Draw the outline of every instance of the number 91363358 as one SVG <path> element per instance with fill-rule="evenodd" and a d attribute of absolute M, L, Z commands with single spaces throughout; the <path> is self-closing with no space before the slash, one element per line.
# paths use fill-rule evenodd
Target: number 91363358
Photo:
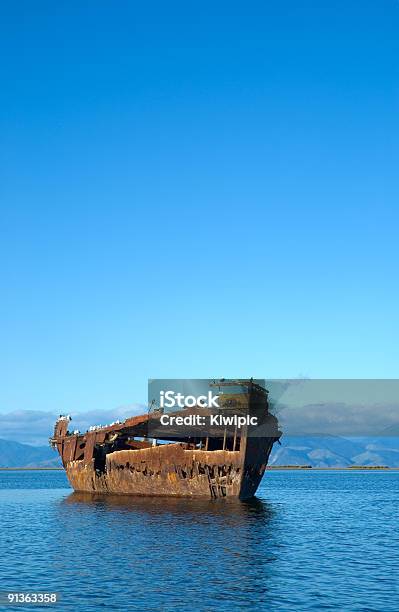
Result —
<path fill-rule="evenodd" d="M 60 598 L 58 593 L 52 592 L 34 592 L 4 591 L 0 593 L 0 604 L 11 604 L 16 605 L 20 604 L 27 605 L 49 605 L 57 603 Z"/>

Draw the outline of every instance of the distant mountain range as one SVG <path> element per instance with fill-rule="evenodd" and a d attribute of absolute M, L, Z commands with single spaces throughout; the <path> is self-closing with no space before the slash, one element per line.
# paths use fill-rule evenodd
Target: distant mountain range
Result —
<path fill-rule="evenodd" d="M 268 465 L 310 465 L 314 467 L 347 467 L 355 465 L 364 466 L 378 466 L 399 467 L 399 437 L 389 436 L 355 438 L 349 439 L 337 436 L 282 436 L 281 445 L 275 444 Z"/>
<path fill-rule="evenodd" d="M 383 436 L 372 438 L 355 438 L 351 439 L 335 436 L 282 436 L 281 445 L 275 444 L 268 464 L 273 466 L 302 465 L 310 465 L 314 467 L 347 467 L 355 465 L 364 466 L 375 466 L 380 465 L 392 467 L 399 467 L 399 437 L 389 436 Z M 60 467 L 61 463 L 58 454 L 48 446 L 33 446 L 17 442 L 0 439 L 0 467 Z"/>
<path fill-rule="evenodd" d="M 60 467 L 61 463 L 58 454 L 48 446 L 33 446 L 17 442 L 0 439 L 0 467 Z"/>

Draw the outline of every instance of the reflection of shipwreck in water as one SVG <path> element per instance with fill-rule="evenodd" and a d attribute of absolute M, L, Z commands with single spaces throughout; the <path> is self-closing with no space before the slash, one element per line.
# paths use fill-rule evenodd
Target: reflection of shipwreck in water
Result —
<path fill-rule="evenodd" d="M 250 498 L 255 494 L 265 470 L 273 444 L 280 436 L 277 419 L 268 411 L 267 390 L 250 380 L 224 381 L 214 383 L 219 389 L 227 387 L 229 392 L 221 393 L 217 411 L 202 407 L 184 408 L 172 414 L 176 416 L 196 416 L 201 425 L 192 425 L 192 418 L 189 426 L 163 425 L 162 410 L 157 410 L 103 427 L 92 428 L 84 434 L 68 432 L 69 417 L 60 417 L 57 421 L 51 444 L 58 449 L 69 480 L 74 490 L 82 492 L 162 496 L 205 497 L 211 498 L 228 497 Z M 247 417 L 253 424 L 237 427 L 237 419 L 233 416 Z M 210 418 L 216 413 L 225 417 L 223 424 L 213 425 Z"/>

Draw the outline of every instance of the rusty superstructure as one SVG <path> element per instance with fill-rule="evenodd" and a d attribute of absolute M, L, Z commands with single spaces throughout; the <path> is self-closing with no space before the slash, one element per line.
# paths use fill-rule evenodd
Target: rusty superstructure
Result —
<path fill-rule="evenodd" d="M 68 431 L 70 417 L 62 416 L 56 422 L 54 434 L 50 441 L 60 454 L 68 478 L 75 491 L 97 493 L 217 498 L 226 497 L 251 498 L 255 493 L 264 473 L 273 444 L 280 436 L 277 420 L 269 411 L 266 389 L 250 380 L 228 381 L 221 380 L 213 384 L 221 389 L 219 414 L 224 416 L 233 414 L 255 417 L 256 425 L 250 424 L 239 428 L 235 425 L 204 426 L 192 425 L 187 429 L 161 425 L 162 410 L 150 410 L 145 414 L 106 426 L 92 427 L 85 433 Z M 200 406 L 192 408 L 184 408 L 172 414 L 176 416 L 198 416 L 209 417 L 211 411 Z"/>

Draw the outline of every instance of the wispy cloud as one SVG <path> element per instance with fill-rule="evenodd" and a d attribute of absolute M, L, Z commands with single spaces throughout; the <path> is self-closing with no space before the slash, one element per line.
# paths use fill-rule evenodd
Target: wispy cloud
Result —
<path fill-rule="evenodd" d="M 22 410 L 0 414 L 0 438 L 18 441 L 24 443 L 35 445 L 46 445 L 54 429 L 54 423 L 59 415 L 57 413 L 41 411 Z M 71 424 L 71 428 L 85 431 L 92 425 L 104 425 L 118 419 L 123 420 L 130 416 L 144 413 L 147 409 L 146 405 L 138 404 L 131 404 L 104 411 L 93 410 L 73 415 L 73 420 Z"/>
<path fill-rule="evenodd" d="M 285 435 L 333 435 L 346 437 L 361 436 L 399 436 L 399 380 L 393 380 L 290 380 L 268 381 L 270 406 L 278 418 L 281 429 Z M 59 415 L 52 412 L 24 410 L 0 414 L 0 438 L 36 445 L 47 444 L 49 438 L 52 434 L 55 421 Z M 146 405 L 136 403 L 117 407 L 106 411 L 92 410 L 74 415 L 70 428 L 85 431 L 92 425 L 104 425 L 118 419 L 122 420 L 133 415 L 145 413 L 147 409 Z"/>
<path fill-rule="evenodd" d="M 377 405 L 358 405 L 321 403 L 295 407 L 281 407 L 277 412 L 278 419 L 282 431 L 288 435 L 306 435 L 319 434 L 326 435 L 351 436 L 398 435 L 399 427 L 399 404 Z"/>

